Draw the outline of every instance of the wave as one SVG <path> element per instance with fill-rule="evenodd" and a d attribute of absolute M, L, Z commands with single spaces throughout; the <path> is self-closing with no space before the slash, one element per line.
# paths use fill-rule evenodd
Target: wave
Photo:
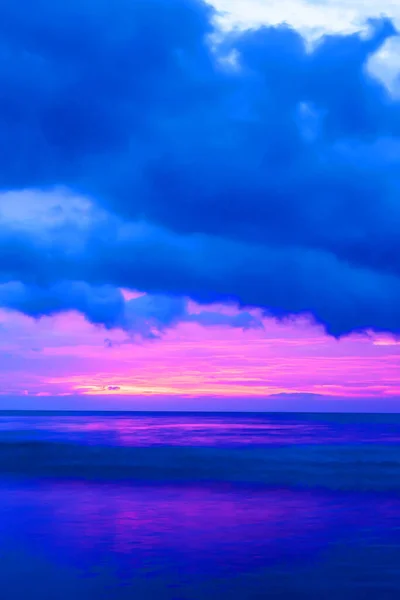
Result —
<path fill-rule="evenodd" d="M 10 474 L 28 476 L 60 477 L 108 480 L 113 479 L 129 479 L 133 481 L 175 482 L 223 482 L 304 488 L 325 488 L 343 490 L 400 490 L 400 449 L 391 445 L 352 445 L 340 446 L 326 445 L 294 446 L 275 448 L 254 448 L 164 447 L 129 447 L 87 446 L 75 444 L 40 441 L 36 442 L 0 442 L 0 474 Z"/>

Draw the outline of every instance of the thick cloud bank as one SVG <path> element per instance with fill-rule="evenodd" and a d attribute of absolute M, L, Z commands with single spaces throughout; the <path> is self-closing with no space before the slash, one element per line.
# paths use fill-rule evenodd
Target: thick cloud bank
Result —
<path fill-rule="evenodd" d="M 368 328 L 400 333 L 400 105 L 368 71 L 368 62 L 390 36 L 397 35 L 390 21 L 383 19 L 370 22 L 370 33 L 325 37 L 310 50 L 300 34 L 285 26 L 228 34 L 215 41 L 212 9 L 196 0 L 120 0 L 96 2 L 40 0 L 39 4 L 18 0 L 0 5 L 0 185 L 3 191 L 0 203 L 0 305 L 38 316 L 72 308 L 109 327 L 141 328 L 147 317 L 135 317 L 116 288 L 124 287 L 176 298 L 170 303 L 185 321 L 188 317 L 178 298 L 184 296 L 206 303 L 231 300 L 242 306 L 256 306 L 277 317 L 308 312 L 334 336 Z M 32 210 L 50 196 L 54 204 L 32 219 Z M 74 196 L 88 198 L 85 209 L 74 207 Z M 205 324 L 219 320 L 210 314 L 197 319 Z M 168 310 L 163 322 L 175 322 Z M 247 314 L 242 326 L 254 326 Z M 51 191 L 60 186 L 71 192 Z"/>

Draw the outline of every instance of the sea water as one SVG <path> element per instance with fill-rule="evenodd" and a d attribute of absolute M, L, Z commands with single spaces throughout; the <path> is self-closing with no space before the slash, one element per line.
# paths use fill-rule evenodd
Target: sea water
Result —
<path fill-rule="evenodd" d="M 0 418 L 0 591 L 4 600 L 41 599 L 79 600 L 114 599 L 291 599 L 400 599 L 400 416 L 388 415 L 322 415 L 63 413 L 1 413 Z"/>

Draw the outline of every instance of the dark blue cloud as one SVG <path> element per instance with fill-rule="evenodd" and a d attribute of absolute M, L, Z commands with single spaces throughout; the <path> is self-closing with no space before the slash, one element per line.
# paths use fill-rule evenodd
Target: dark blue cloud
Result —
<path fill-rule="evenodd" d="M 226 34 L 220 43 L 213 42 L 213 11 L 197 0 L 84 2 L 17 1 L 0 5 L 0 185 L 3 190 L 63 186 L 88 197 L 108 215 L 82 228 L 70 223 L 46 233 L 22 231 L 0 223 L 1 278 L 5 283 L 17 280 L 29 288 L 28 296 L 13 302 L 18 309 L 34 314 L 69 309 L 51 294 L 55 286 L 71 286 L 72 304 L 92 321 L 118 327 L 126 316 L 115 287 L 124 286 L 160 295 L 189 296 L 201 302 L 234 301 L 244 306 L 258 306 L 279 317 L 308 312 L 334 335 L 367 328 L 400 332 L 400 233 L 399 168 L 400 104 L 368 70 L 368 61 L 396 31 L 388 19 L 370 21 L 370 35 L 325 36 L 310 50 L 300 34 L 286 26 Z M 109 286 L 116 298 L 109 315 L 105 307 L 74 296 L 77 285 Z"/>
<path fill-rule="evenodd" d="M 189 312 L 187 300 L 176 297 L 146 294 L 127 300 L 121 291 L 109 285 L 93 286 L 83 282 L 63 281 L 49 286 L 25 285 L 19 282 L 12 282 L 0 285 L 0 307 L 21 312 L 34 318 L 53 315 L 61 312 L 76 311 L 84 314 L 91 323 L 103 326 L 107 329 L 120 328 L 129 334 L 128 342 L 138 338 L 156 339 L 168 329 L 182 322 L 188 322 L 211 326 L 216 325 L 229 326 L 242 329 L 261 328 L 262 324 L 259 319 L 247 312 L 232 315 L 204 310 Z M 106 337 L 105 344 L 110 347 L 113 345 L 113 341 Z"/>
<path fill-rule="evenodd" d="M 325 251 L 287 246 L 275 246 L 243 243 L 205 235 L 180 235 L 144 224 L 128 224 L 111 218 L 80 232 L 81 242 L 76 246 L 76 233 L 72 225 L 68 226 L 73 244 L 69 244 L 58 229 L 43 229 L 41 239 L 35 234 L 24 234 L 24 255 L 30 261 L 13 261 L 13 271 L 8 273 L 8 278 L 25 282 L 21 284 L 4 283 L 0 290 L 0 305 L 38 317 L 66 310 L 80 310 L 90 321 L 111 327 L 119 327 L 151 338 L 182 320 L 190 320 L 182 296 L 189 296 L 201 303 L 207 304 L 223 300 L 244 306 L 262 306 L 268 314 L 282 318 L 291 314 L 309 313 L 333 335 L 340 335 L 355 330 L 375 329 L 399 332 L 400 312 L 400 281 L 396 276 L 352 265 Z M 150 296 L 126 302 L 117 288 L 124 287 L 146 290 Z M 215 319 L 210 315 L 198 315 L 197 321 L 204 324 Z M 232 318 L 230 325 L 246 328 L 246 323 Z M 5 241 L 9 250 L 12 237 L 9 231 Z M 0 250 L 3 241 L 0 233 Z"/>

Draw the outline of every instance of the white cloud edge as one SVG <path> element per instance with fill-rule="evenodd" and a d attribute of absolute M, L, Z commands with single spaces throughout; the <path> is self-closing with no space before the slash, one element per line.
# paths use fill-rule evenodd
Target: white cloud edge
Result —
<path fill-rule="evenodd" d="M 223 29 L 238 28 L 250 28 L 262 25 L 275 25 L 286 23 L 298 30 L 310 41 L 328 33 L 350 33 L 367 28 L 367 18 L 385 16 L 391 18 L 400 30 L 400 2 L 396 0 L 321 0 L 213 0 L 212 4 L 220 13 L 217 22 Z M 371 72 L 385 84 L 393 95 L 400 97 L 400 84 L 398 75 L 400 71 L 400 38 L 391 38 L 372 60 L 369 66 Z"/>

